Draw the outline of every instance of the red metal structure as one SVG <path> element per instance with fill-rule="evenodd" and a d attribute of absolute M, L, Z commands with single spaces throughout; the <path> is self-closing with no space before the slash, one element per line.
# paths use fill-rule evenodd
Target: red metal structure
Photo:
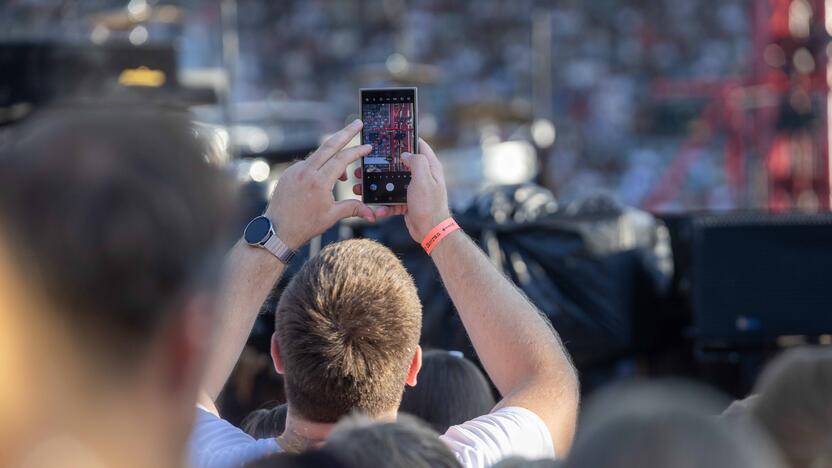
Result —
<path fill-rule="evenodd" d="M 752 66 L 747 76 L 714 81 L 679 81 L 657 80 L 651 84 L 654 98 L 697 97 L 706 99 L 707 105 L 676 155 L 643 205 L 648 209 L 655 209 L 676 196 L 689 170 L 713 135 L 721 134 L 725 141 L 725 173 L 737 206 L 764 206 L 773 211 L 798 209 L 806 211 L 829 210 L 832 205 L 830 198 L 829 131 L 830 127 L 829 110 L 830 90 L 828 74 L 832 18 L 828 19 L 824 0 L 768 0 L 748 2 L 752 21 Z"/>

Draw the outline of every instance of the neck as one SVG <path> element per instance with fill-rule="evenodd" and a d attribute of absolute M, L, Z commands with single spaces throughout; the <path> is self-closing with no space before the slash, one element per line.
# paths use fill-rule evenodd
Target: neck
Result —
<path fill-rule="evenodd" d="M 332 430 L 335 425 L 334 423 L 322 423 L 309 421 L 294 411 L 290 405 L 287 411 L 285 430 L 277 439 L 282 449 L 287 452 L 292 453 L 299 453 L 320 446 Z"/>
<path fill-rule="evenodd" d="M 287 413 L 285 430 L 277 439 L 283 451 L 290 453 L 299 453 L 311 449 L 316 448 L 323 444 L 326 439 L 332 431 L 336 424 L 334 423 L 324 423 L 309 421 L 292 409 L 290 404 Z M 397 412 L 393 411 L 373 418 L 382 421 L 395 421 L 397 416 Z"/>

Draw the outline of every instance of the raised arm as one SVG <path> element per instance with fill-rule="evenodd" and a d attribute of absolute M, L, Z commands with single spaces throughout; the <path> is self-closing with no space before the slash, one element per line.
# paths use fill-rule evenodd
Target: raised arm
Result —
<path fill-rule="evenodd" d="M 548 427 L 557 455 L 562 456 L 568 452 L 575 430 L 579 400 L 579 385 L 576 372 L 557 334 L 535 306 L 495 268 L 488 258 L 464 232 L 457 231 L 450 234 L 433 249 L 431 255 L 468 334 L 488 374 L 503 397 L 497 407 L 520 406 L 537 414 Z M 441 165 L 430 147 L 421 140 L 420 153 L 409 157 L 412 176 L 408 197 L 407 227 L 415 241 L 420 242 L 434 226 L 449 217 L 446 189 Z"/>
<path fill-rule="evenodd" d="M 275 226 L 278 238 L 295 251 L 312 238 L 322 233 L 341 219 L 356 216 L 372 221 L 387 213 L 379 209 L 375 211 L 357 200 L 335 201 L 332 191 L 337 180 L 346 180 L 345 170 L 350 163 L 368 154 L 371 148 L 367 145 L 343 149 L 362 128 L 361 121 L 356 121 L 335 134 L 305 160 L 294 164 L 282 174 L 265 213 Z M 216 400 L 227 380 L 247 340 L 259 310 L 271 289 L 286 267 L 278 259 L 264 249 L 253 248 L 241 240 L 233 247 L 226 260 L 214 346 L 203 383 L 203 399 Z"/>

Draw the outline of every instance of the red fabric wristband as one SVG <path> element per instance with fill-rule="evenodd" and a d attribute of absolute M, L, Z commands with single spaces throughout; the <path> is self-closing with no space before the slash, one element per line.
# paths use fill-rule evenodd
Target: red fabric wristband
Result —
<path fill-rule="evenodd" d="M 433 249 L 442 239 L 451 233 L 459 229 L 459 226 L 453 218 L 448 218 L 437 225 L 427 234 L 421 244 L 426 253 L 430 255 Z"/>

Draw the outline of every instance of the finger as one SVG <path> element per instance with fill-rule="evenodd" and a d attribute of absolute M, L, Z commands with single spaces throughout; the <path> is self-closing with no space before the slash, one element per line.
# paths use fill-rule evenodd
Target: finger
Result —
<path fill-rule="evenodd" d="M 359 196 L 363 195 L 363 188 L 362 184 L 354 184 L 352 188 L 352 192 L 356 195 L 360 195 Z"/>
<path fill-rule="evenodd" d="M 392 216 L 398 216 L 403 214 L 406 210 L 406 205 L 397 205 L 391 207 L 391 211 L 389 215 Z"/>
<path fill-rule="evenodd" d="M 358 166 L 354 171 L 354 174 L 355 178 L 361 179 L 362 177 L 362 167 Z"/>
<path fill-rule="evenodd" d="M 418 183 L 422 181 L 435 182 L 425 155 L 408 153 L 402 153 L 402 160 L 411 173 L 411 183 L 415 182 Z"/>
<path fill-rule="evenodd" d="M 424 154 L 427 160 L 433 176 L 435 180 L 440 181 L 443 177 L 443 171 L 442 166 L 435 153 L 425 140 L 419 138 L 419 150 L 421 154 Z"/>
<path fill-rule="evenodd" d="M 373 148 L 370 144 L 363 145 L 349 148 L 340 151 L 327 161 L 319 170 L 327 180 L 330 180 L 334 183 L 337 178 L 346 171 L 346 168 L 353 162 L 369 154 Z"/>
<path fill-rule="evenodd" d="M 344 128 L 329 137 L 316 151 L 312 153 L 307 160 L 313 170 L 321 167 L 332 157 L 340 151 L 356 136 L 363 126 L 363 122 L 359 119 L 357 119 Z"/>
<path fill-rule="evenodd" d="M 337 221 L 338 220 L 351 217 L 359 217 L 371 222 L 376 221 L 376 215 L 372 208 L 357 200 L 345 200 L 334 203 L 333 207 L 333 212 Z"/>
<path fill-rule="evenodd" d="M 378 207 L 375 211 L 377 219 L 390 217 L 395 216 L 402 214 L 402 209 L 403 205 L 393 205 L 389 206 Z"/>

